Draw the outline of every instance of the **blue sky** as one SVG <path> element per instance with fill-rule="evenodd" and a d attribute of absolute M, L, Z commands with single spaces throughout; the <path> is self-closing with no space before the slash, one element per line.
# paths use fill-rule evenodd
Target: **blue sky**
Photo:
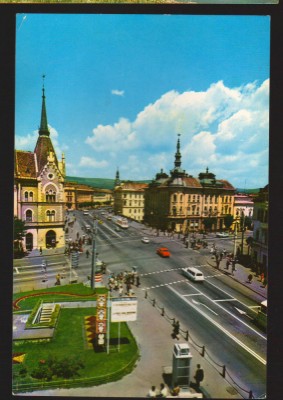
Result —
<path fill-rule="evenodd" d="M 152 179 L 162 167 L 167 173 L 173 168 L 177 134 L 181 133 L 182 168 L 195 177 L 207 167 L 220 179 L 227 179 L 236 187 L 249 188 L 265 186 L 268 182 L 270 18 L 266 16 L 164 15 L 50 14 L 18 14 L 16 38 L 16 73 L 15 148 L 25 150 L 34 150 L 41 113 L 42 75 L 46 75 L 45 82 L 47 115 L 52 139 L 59 157 L 64 151 L 67 164 L 67 176 L 114 178 L 118 166 L 121 179 Z"/>

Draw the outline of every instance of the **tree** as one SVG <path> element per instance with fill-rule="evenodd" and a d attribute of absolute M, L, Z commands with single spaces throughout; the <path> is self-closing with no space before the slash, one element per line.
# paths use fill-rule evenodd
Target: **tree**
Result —
<path fill-rule="evenodd" d="M 209 230 L 211 231 L 213 225 L 216 225 L 217 221 L 218 220 L 214 217 L 210 217 L 203 219 L 203 225 L 205 226 L 205 230 Z"/>
<path fill-rule="evenodd" d="M 26 234 L 25 223 L 24 221 L 15 216 L 14 217 L 14 237 L 13 235 L 14 243 L 14 256 L 16 257 L 22 255 L 23 255 L 23 250 L 22 241 Z"/>
<path fill-rule="evenodd" d="M 227 229 L 229 229 L 230 228 L 232 224 L 234 219 L 232 215 L 230 214 L 229 214 L 225 216 L 224 219 L 224 224 Z"/>

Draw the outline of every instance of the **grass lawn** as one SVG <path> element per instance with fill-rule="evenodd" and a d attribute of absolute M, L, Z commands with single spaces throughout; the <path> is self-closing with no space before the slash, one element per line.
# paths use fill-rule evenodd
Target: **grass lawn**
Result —
<path fill-rule="evenodd" d="M 86 308 L 61 308 L 59 315 L 59 319 L 53 339 L 48 342 L 13 341 L 13 353 L 24 353 L 25 357 L 23 363 L 13 364 L 13 387 L 21 383 L 29 384 L 42 383 L 38 380 L 30 376 L 31 371 L 40 366 L 40 360 L 46 360 L 50 356 L 55 357 L 59 360 L 72 357 L 81 361 L 84 366 L 79 372 L 79 378 L 91 379 L 92 378 L 99 380 L 100 377 L 110 376 L 115 373 L 121 371 L 120 377 L 105 379 L 110 381 L 119 378 L 128 373 L 133 369 L 136 360 L 138 356 L 138 350 L 136 342 L 131 333 L 126 323 L 121 323 L 120 328 L 120 347 L 119 352 L 117 347 L 118 331 L 118 323 L 111 323 L 110 328 L 110 352 L 95 352 L 93 348 L 89 349 L 86 344 L 85 320 L 84 317 L 97 314 L 95 307 L 88 307 Z M 19 303 L 22 309 L 23 305 L 28 309 L 32 309 L 32 302 L 35 306 L 39 298 L 45 300 L 51 295 L 44 295 L 42 290 L 39 297 L 35 296 L 31 298 L 23 300 Z M 51 290 L 57 292 L 56 296 L 57 298 L 59 288 L 63 292 L 70 289 L 66 286 L 60 288 L 56 287 Z M 83 287 L 79 294 L 86 295 L 92 289 Z M 27 372 L 21 376 L 22 369 L 25 368 Z M 74 285 L 69 285 L 73 291 Z M 34 295 L 37 291 L 29 293 Z M 22 293 L 20 297 L 27 294 Z M 130 369 L 125 367 L 130 365 Z M 83 382 L 80 386 L 84 386 Z M 19 385 L 19 392 L 21 388 Z"/>

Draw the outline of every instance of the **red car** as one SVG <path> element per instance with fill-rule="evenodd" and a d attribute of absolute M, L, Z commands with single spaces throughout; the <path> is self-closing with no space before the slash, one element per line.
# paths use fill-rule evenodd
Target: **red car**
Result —
<path fill-rule="evenodd" d="M 157 254 L 163 257 L 170 257 L 170 253 L 168 249 L 169 248 L 163 247 L 161 247 L 156 250 Z"/>

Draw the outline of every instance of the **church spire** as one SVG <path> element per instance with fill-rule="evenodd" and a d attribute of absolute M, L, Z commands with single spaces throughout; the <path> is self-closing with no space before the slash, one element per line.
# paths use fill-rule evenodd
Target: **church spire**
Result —
<path fill-rule="evenodd" d="M 181 164 L 181 160 L 180 145 L 180 134 L 178 134 L 177 146 L 177 150 L 175 154 L 175 160 L 174 165 L 175 163 L 175 168 L 180 168 Z"/>
<path fill-rule="evenodd" d="M 44 81 L 45 75 L 43 75 L 42 78 L 43 78 L 42 97 L 42 106 L 41 117 L 41 121 L 39 131 L 39 135 L 42 135 L 49 136 L 50 134 L 48 127 L 47 118 L 46 108 L 45 99 L 45 94 Z"/>
<path fill-rule="evenodd" d="M 119 172 L 118 166 L 117 168 L 116 175 L 114 183 L 115 186 L 117 186 L 121 184 Z"/>

